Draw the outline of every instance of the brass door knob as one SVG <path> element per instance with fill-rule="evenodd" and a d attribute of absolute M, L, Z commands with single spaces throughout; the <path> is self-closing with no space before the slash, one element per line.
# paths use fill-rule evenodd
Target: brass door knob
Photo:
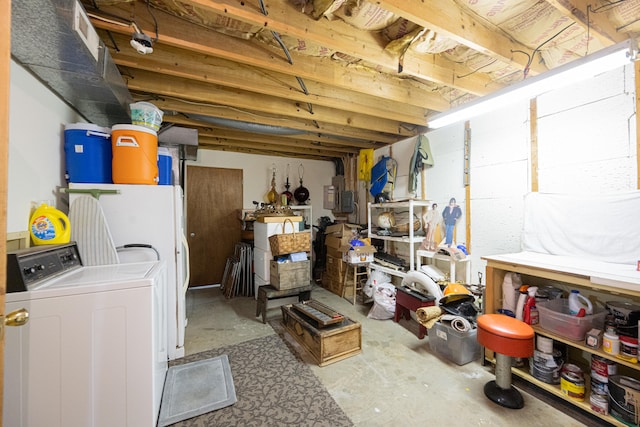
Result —
<path fill-rule="evenodd" d="M 9 313 L 5 316 L 4 323 L 5 326 L 21 326 L 25 325 L 28 321 L 29 317 L 29 313 L 27 309 L 23 308 L 16 310 Z"/>
<path fill-rule="evenodd" d="M 9 313 L 5 316 L 0 316 L 0 337 L 4 337 L 5 326 L 21 326 L 25 325 L 28 321 L 29 317 L 29 313 L 27 309 L 23 308 L 16 310 Z"/>

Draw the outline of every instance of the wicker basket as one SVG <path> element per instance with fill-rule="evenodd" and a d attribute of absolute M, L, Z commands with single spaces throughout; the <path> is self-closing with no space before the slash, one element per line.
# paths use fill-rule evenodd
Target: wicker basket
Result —
<path fill-rule="evenodd" d="M 403 222 L 399 222 L 397 218 L 396 221 L 396 225 L 391 227 L 391 230 L 394 232 L 409 233 L 409 221 Z M 415 214 L 414 213 L 413 227 L 413 231 L 415 232 L 419 230 L 421 226 L 421 222 Z"/>
<path fill-rule="evenodd" d="M 277 234 L 269 237 L 269 242 L 271 250 L 273 256 L 277 256 L 287 254 L 310 251 L 310 237 L 309 233 L 303 232 L 296 232 L 294 224 L 290 219 L 286 219 L 282 224 L 282 232 L 284 233 L 287 222 L 291 224 L 294 233 L 286 234 Z"/>

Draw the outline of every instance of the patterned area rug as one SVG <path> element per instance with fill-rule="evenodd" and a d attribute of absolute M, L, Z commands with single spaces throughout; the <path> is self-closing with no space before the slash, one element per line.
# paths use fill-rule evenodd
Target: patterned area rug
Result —
<path fill-rule="evenodd" d="M 201 360 L 224 354 L 228 355 L 238 401 L 234 405 L 173 424 L 174 427 L 251 426 L 297 426 L 330 427 L 352 426 L 352 423 L 311 370 L 288 346 L 289 345 L 276 334 L 234 345 L 211 350 L 189 356 L 171 362 L 170 366 Z"/>

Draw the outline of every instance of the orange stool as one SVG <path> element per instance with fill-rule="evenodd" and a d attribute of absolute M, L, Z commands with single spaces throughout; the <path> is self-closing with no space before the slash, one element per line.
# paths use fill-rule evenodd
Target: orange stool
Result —
<path fill-rule="evenodd" d="M 517 319 L 501 314 L 485 314 L 477 317 L 477 339 L 479 344 L 495 352 L 496 363 L 495 368 L 496 379 L 485 384 L 484 393 L 492 401 L 508 408 L 519 409 L 524 406 L 524 400 L 519 391 L 512 386 L 511 357 L 523 358 L 532 356 L 534 349 L 534 331 L 531 326 Z"/>

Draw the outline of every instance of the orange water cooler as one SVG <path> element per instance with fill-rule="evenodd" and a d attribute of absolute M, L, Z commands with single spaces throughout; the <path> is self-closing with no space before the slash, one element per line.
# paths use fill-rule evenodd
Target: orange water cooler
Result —
<path fill-rule="evenodd" d="M 142 184 L 157 185 L 159 180 L 158 163 L 158 145 L 157 132 L 147 127 L 127 124 L 119 124 L 112 127 L 111 137 L 112 143 L 112 179 L 114 184 Z"/>

